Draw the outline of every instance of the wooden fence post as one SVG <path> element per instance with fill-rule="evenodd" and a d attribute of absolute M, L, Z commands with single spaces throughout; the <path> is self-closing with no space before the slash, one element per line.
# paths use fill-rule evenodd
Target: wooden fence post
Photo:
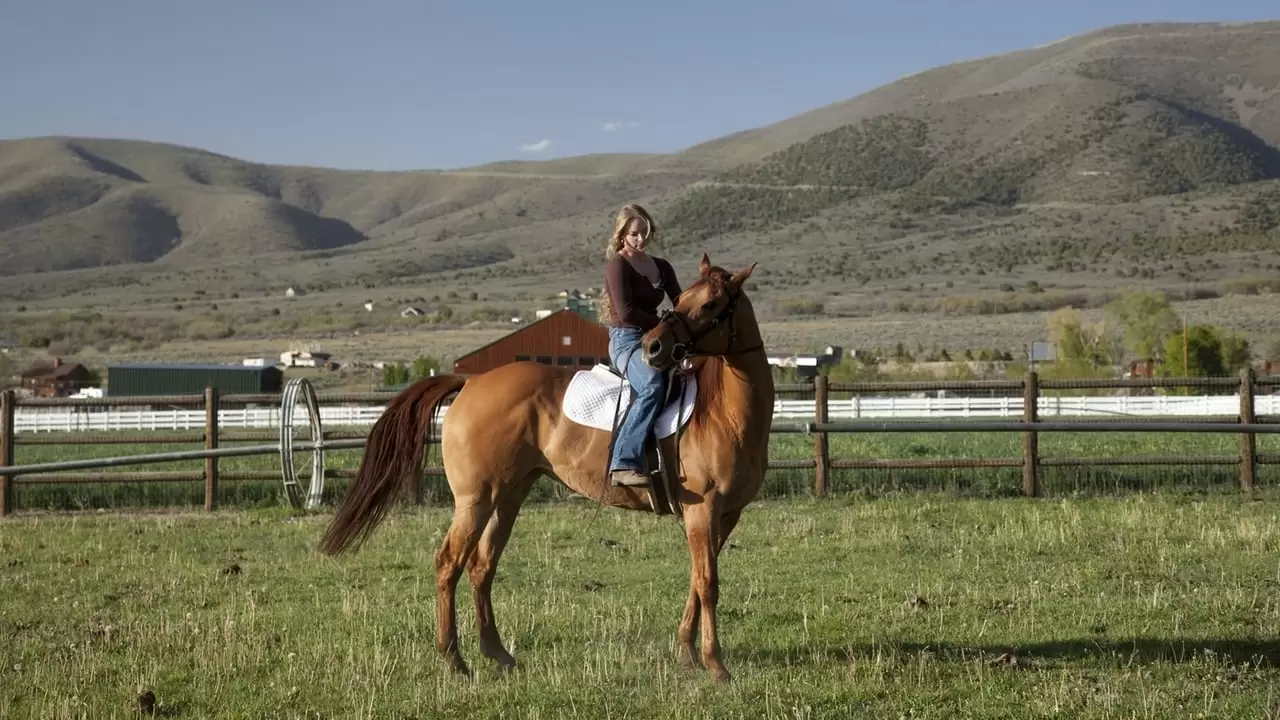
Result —
<path fill-rule="evenodd" d="M 1251 493 L 1255 487 L 1257 460 L 1256 435 L 1252 433 L 1241 433 L 1240 438 L 1240 487 L 1243 492 Z M 1255 404 L 1254 399 L 1255 371 L 1251 366 L 1241 370 L 1239 394 L 1240 403 L 1239 422 L 1244 423 L 1255 423 Z"/>
<path fill-rule="evenodd" d="M 0 391 L 0 466 L 10 466 L 15 465 L 16 428 L 15 417 L 16 396 L 13 390 Z M 6 516 L 14 511 L 14 488 L 15 478 L 0 475 L 0 517 Z"/>
<path fill-rule="evenodd" d="M 218 421 L 219 400 L 217 388 L 208 385 L 205 390 L 205 448 L 212 451 L 218 447 L 219 426 Z M 217 503 L 216 497 L 218 484 L 218 457 L 205 457 L 204 464 L 205 510 L 210 512 L 216 509 Z"/>
<path fill-rule="evenodd" d="M 1023 472 L 1022 489 L 1024 496 L 1033 497 L 1038 496 L 1038 469 L 1039 465 L 1038 448 L 1038 433 L 1034 430 L 1024 431 L 1023 440 Z M 1028 371 L 1024 381 L 1023 403 L 1024 407 L 1023 418 L 1024 422 L 1033 423 L 1038 422 L 1038 400 L 1039 394 L 1038 377 L 1035 371 Z"/>
<path fill-rule="evenodd" d="M 815 432 L 814 438 L 815 468 L 815 480 L 814 491 L 816 496 L 821 497 L 825 496 L 828 490 L 829 480 L 829 438 L 827 432 Z M 817 375 L 814 380 L 814 423 L 827 423 L 829 415 L 828 394 L 828 378 L 823 375 Z"/>

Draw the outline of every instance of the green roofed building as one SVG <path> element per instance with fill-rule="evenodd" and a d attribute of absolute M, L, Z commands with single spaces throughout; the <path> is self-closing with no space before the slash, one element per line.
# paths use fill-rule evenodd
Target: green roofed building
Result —
<path fill-rule="evenodd" d="M 254 366 L 211 364 L 125 364 L 108 366 L 106 396 L 202 395 L 206 387 L 214 387 L 220 395 L 235 394 L 277 393 L 282 391 L 284 373 L 275 366 Z"/>

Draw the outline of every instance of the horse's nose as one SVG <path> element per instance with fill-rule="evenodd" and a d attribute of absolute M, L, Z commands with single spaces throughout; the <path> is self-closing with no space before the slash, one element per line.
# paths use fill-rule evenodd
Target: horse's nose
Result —
<path fill-rule="evenodd" d="M 661 350 L 661 341 L 656 339 L 649 343 L 646 350 L 650 357 L 654 357 L 658 355 Z"/>

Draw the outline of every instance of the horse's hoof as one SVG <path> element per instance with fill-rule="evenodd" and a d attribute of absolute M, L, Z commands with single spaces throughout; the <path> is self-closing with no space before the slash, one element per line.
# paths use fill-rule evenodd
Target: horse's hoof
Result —
<path fill-rule="evenodd" d="M 695 651 L 690 649 L 678 653 L 678 661 L 681 667 L 688 670 L 701 669 L 702 664 Z"/>
<path fill-rule="evenodd" d="M 723 666 L 710 668 L 711 676 L 713 681 L 718 684 L 727 684 L 731 682 L 732 678 L 731 674 Z"/>
<path fill-rule="evenodd" d="M 517 666 L 517 662 L 513 656 L 500 644 L 496 644 L 488 646 L 482 644 L 481 649 L 481 654 L 497 665 L 500 670 L 507 671 L 514 670 Z"/>

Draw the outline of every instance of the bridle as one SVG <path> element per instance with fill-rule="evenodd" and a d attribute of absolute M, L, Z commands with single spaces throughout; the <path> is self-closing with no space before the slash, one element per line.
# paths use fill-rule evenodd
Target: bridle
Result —
<path fill-rule="evenodd" d="M 734 349 L 734 345 L 737 339 L 737 330 L 734 325 L 734 314 L 741 294 L 741 290 L 735 294 L 728 294 L 729 300 L 716 316 L 696 332 L 685 315 L 672 309 L 664 310 L 659 319 L 659 325 L 671 325 L 677 340 L 671 351 L 672 362 L 679 363 L 688 358 L 699 356 L 720 356 L 737 355 L 764 348 L 762 343 L 750 347 Z M 699 342 L 727 320 L 729 331 L 729 340 L 725 350 L 718 352 L 709 352 L 696 346 Z M 676 327 L 684 331 L 687 341 L 681 341 Z"/>

